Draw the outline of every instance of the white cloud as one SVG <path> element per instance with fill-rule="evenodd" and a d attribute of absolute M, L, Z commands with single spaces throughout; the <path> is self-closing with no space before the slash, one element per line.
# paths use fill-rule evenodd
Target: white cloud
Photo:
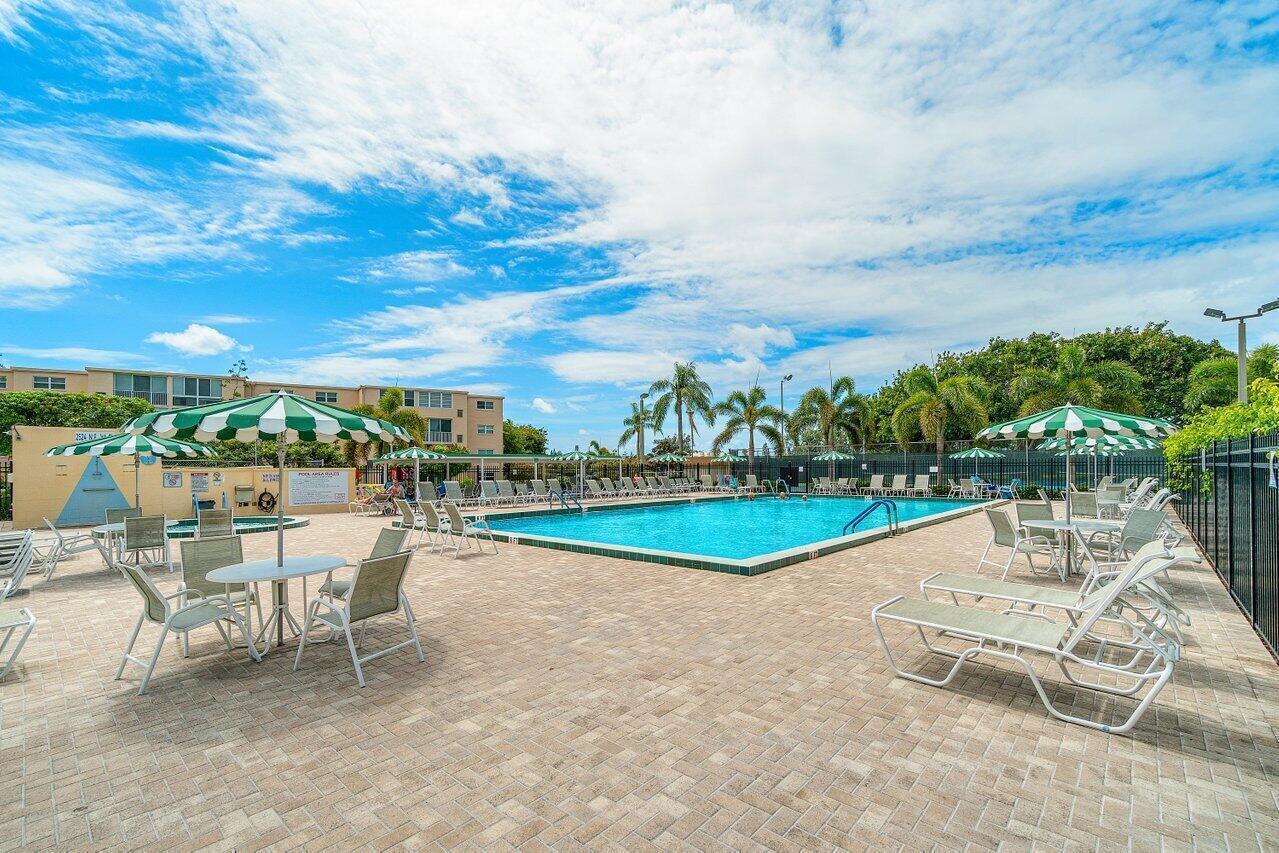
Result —
<path fill-rule="evenodd" d="M 554 414 L 556 410 L 555 406 L 540 397 L 535 397 L 532 402 L 532 407 L 540 412 L 547 414 Z"/>
<path fill-rule="evenodd" d="M 0 354 L 7 356 L 17 355 L 35 361 L 51 361 L 68 362 L 78 366 L 94 366 L 112 364 L 136 364 L 146 360 L 135 353 L 112 350 L 71 346 L 35 347 L 11 344 L 0 344 Z"/>
<path fill-rule="evenodd" d="M 403 252 L 371 261 L 364 267 L 364 274 L 373 279 L 398 279 L 427 282 L 436 281 L 467 275 L 470 271 L 458 262 L 454 253 L 445 251 L 418 250 Z"/>
<path fill-rule="evenodd" d="M 257 318 L 234 314 L 214 314 L 199 318 L 197 322 L 209 325 L 231 325 L 250 324 L 260 322 Z"/>
<path fill-rule="evenodd" d="M 483 226 L 485 222 L 481 215 L 472 208 L 464 208 L 450 217 L 450 221 L 459 224 L 475 226 Z"/>
<path fill-rule="evenodd" d="M 146 337 L 146 342 L 160 344 L 189 356 L 206 356 L 219 354 L 234 349 L 247 350 L 251 348 L 240 344 L 234 339 L 212 327 L 192 322 L 184 330 L 176 332 L 155 332 Z"/>

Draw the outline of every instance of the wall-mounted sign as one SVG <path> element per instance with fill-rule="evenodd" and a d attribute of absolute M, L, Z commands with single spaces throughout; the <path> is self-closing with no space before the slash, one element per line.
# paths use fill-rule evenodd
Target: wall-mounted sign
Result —
<path fill-rule="evenodd" d="M 348 474 L 344 471 L 288 471 L 288 504 L 295 506 L 331 504 L 343 504 L 348 502 Z"/>
<path fill-rule="evenodd" d="M 212 481 L 215 486 L 224 484 L 224 476 L 222 472 L 218 471 L 213 473 L 213 477 Z"/>
<path fill-rule="evenodd" d="M 78 443 L 84 441 L 94 440 L 109 437 L 117 434 L 116 432 L 110 431 L 79 430 L 74 433 L 73 443 Z"/>
<path fill-rule="evenodd" d="M 193 493 L 200 493 L 207 492 L 209 487 L 209 474 L 206 472 L 197 473 L 193 471 L 190 475 L 190 488 Z"/>
<path fill-rule="evenodd" d="M 183 478 L 181 472 L 171 471 L 167 471 L 163 473 L 163 488 L 181 488 Z"/>

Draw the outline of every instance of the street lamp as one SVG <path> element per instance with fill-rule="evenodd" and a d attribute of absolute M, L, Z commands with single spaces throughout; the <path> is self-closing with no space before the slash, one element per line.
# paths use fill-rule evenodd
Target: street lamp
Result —
<path fill-rule="evenodd" d="M 785 416 L 784 387 L 784 383 L 793 379 L 793 374 L 787 374 L 782 377 L 779 383 L 780 409 L 782 417 L 781 431 L 782 435 L 782 455 L 785 455 L 786 449 L 786 429 Z"/>
<path fill-rule="evenodd" d="M 1238 402 L 1246 404 L 1248 400 L 1246 329 L 1246 320 L 1259 317 L 1268 312 L 1279 308 L 1279 299 L 1275 299 L 1262 305 L 1257 311 L 1248 314 L 1233 316 L 1227 316 L 1224 311 L 1214 308 L 1206 308 L 1203 315 L 1225 322 L 1237 321 L 1237 364 Z"/>
<path fill-rule="evenodd" d="M 644 392 L 639 395 L 640 412 L 639 413 L 639 422 L 637 426 L 638 434 L 638 460 L 642 470 L 644 458 L 644 437 L 645 415 L 644 402 L 649 396 L 649 392 Z"/>

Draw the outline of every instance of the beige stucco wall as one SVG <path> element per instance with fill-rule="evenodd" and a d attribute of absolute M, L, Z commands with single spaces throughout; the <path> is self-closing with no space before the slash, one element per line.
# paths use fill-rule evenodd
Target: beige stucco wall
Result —
<path fill-rule="evenodd" d="M 14 488 L 13 524 L 15 528 L 42 526 L 44 517 L 57 520 L 88 467 L 96 458 L 131 505 L 134 493 L 134 457 L 122 456 L 88 457 L 47 457 L 43 455 L 50 447 L 76 441 L 77 434 L 110 432 L 105 430 L 20 426 L 14 429 L 13 473 L 12 480 Z M 173 520 L 193 516 L 191 474 L 208 474 L 207 489 L 197 494 L 201 500 L 214 500 L 219 507 L 225 492 L 228 507 L 233 504 L 236 485 L 252 485 L 255 497 L 264 490 L 278 494 L 276 469 L 267 467 L 235 467 L 165 468 L 159 463 L 140 466 L 138 482 L 141 505 L 146 513 L 162 513 Z M 286 502 L 285 513 L 307 515 L 344 511 L 355 490 L 356 469 L 286 469 L 286 481 L 290 471 L 315 472 L 338 471 L 343 473 L 346 483 L 346 497 L 340 502 L 315 505 L 295 506 Z M 180 475 L 180 486 L 167 488 L 163 485 L 163 473 Z M 253 505 L 236 510 L 241 514 L 263 514 Z"/>

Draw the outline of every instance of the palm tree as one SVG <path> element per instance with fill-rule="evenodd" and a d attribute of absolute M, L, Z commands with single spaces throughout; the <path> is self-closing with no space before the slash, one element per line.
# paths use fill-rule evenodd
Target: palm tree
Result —
<path fill-rule="evenodd" d="M 989 392 L 984 382 L 976 376 L 959 375 L 940 380 L 931 368 L 920 366 L 907 373 L 903 380 L 903 387 L 908 396 L 895 410 L 892 417 L 892 427 L 900 445 L 904 448 L 916 434 L 935 444 L 938 470 L 941 471 L 947 428 L 951 426 L 968 434 L 974 433 L 986 425 L 989 418 L 987 404 Z"/>
<path fill-rule="evenodd" d="M 747 452 L 748 469 L 752 474 L 755 455 L 755 435 L 757 431 L 777 447 L 780 456 L 783 438 L 782 427 L 784 419 L 780 410 L 766 403 L 766 392 L 758 384 L 745 391 L 734 391 L 725 399 L 714 406 L 714 414 L 728 418 L 712 444 L 712 451 L 718 453 L 744 430 L 747 434 L 748 448 Z"/>
<path fill-rule="evenodd" d="M 396 424 L 408 431 L 415 444 L 424 447 L 427 430 L 427 422 L 416 410 L 404 406 L 404 392 L 396 387 L 385 390 L 376 405 L 363 403 L 352 406 L 350 410 L 355 413 L 373 416 Z M 354 442 L 345 442 L 343 451 L 347 461 L 352 467 L 362 468 L 370 458 L 375 458 L 384 452 L 383 441 L 373 440 L 365 444 Z"/>
<path fill-rule="evenodd" d="M 1056 368 L 1051 371 L 1040 368 L 1030 368 L 1017 373 L 1009 387 L 1010 395 L 1020 403 L 1020 414 L 1024 416 L 1071 403 L 1126 413 L 1141 414 L 1142 406 L 1138 395 L 1143 383 L 1141 375 L 1130 366 L 1116 361 L 1089 363 L 1084 348 L 1075 344 L 1065 344 L 1058 351 Z"/>
<path fill-rule="evenodd" d="M 1223 356 L 1202 361 L 1193 367 L 1189 375 L 1189 389 L 1184 402 L 1186 409 L 1192 412 L 1201 408 L 1226 405 L 1237 400 L 1237 358 L 1233 356 Z M 1257 346 L 1247 357 L 1247 378 L 1249 382 L 1264 378 L 1276 377 L 1276 369 L 1279 365 L 1279 346 L 1272 344 Z"/>
<path fill-rule="evenodd" d="M 610 456 L 614 454 L 597 440 L 592 439 L 588 447 L 588 452 L 604 456 Z"/>
<path fill-rule="evenodd" d="M 834 449 L 840 436 L 848 438 L 856 434 L 853 424 L 869 419 L 870 413 L 870 400 L 856 392 L 854 380 L 848 376 L 843 376 L 836 380 L 832 380 L 828 388 L 813 386 L 803 395 L 791 419 L 791 435 L 797 438 L 803 431 L 812 430 L 819 434 L 826 449 Z"/>
<path fill-rule="evenodd" d="M 621 446 L 634 439 L 636 446 L 635 454 L 637 458 L 642 456 L 640 442 L 642 432 L 653 433 L 657 431 L 653 423 L 653 413 L 651 408 L 645 408 L 641 413 L 641 403 L 631 402 L 631 414 L 622 421 L 625 428 L 618 439 L 619 451 Z"/>
<path fill-rule="evenodd" d="M 673 409 L 676 417 L 678 444 L 682 451 L 691 446 L 691 438 L 697 434 L 696 418 L 700 417 L 708 426 L 714 423 L 713 407 L 711 402 L 712 392 L 709 384 L 701 379 L 694 362 L 690 361 L 685 363 L 675 363 L 672 377 L 656 381 L 650 386 L 649 393 L 657 396 L 652 407 L 654 427 L 658 429 L 663 427 L 667 414 Z M 685 425 L 687 421 L 690 442 L 685 443 Z"/>

